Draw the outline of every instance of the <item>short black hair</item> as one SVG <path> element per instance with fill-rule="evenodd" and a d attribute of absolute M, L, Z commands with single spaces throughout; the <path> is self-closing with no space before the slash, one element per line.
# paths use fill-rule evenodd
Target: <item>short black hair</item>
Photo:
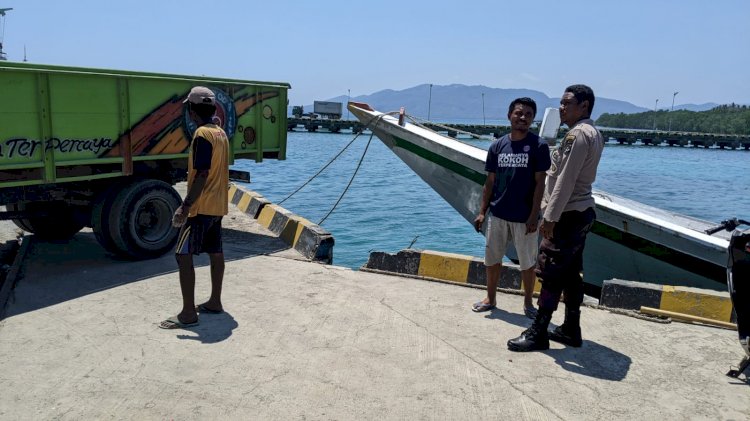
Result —
<path fill-rule="evenodd" d="M 537 106 L 534 100 L 528 97 L 520 97 L 522 98 L 517 98 L 512 101 L 509 106 L 508 113 L 511 114 L 517 104 L 520 104 L 528 106 L 533 110 L 535 117 L 537 112 Z"/>
<path fill-rule="evenodd" d="M 211 119 L 215 113 L 216 109 L 216 106 L 212 104 L 203 104 L 201 103 L 197 104 L 193 103 L 189 103 L 189 108 L 193 111 L 202 119 L 206 121 Z"/>
<path fill-rule="evenodd" d="M 586 85 L 580 84 L 576 84 L 567 87 L 564 92 L 569 92 L 573 94 L 579 104 L 587 100 L 589 101 L 589 105 L 588 110 L 590 116 L 593 111 L 595 100 L 594 92 L 591 88 Z"/>

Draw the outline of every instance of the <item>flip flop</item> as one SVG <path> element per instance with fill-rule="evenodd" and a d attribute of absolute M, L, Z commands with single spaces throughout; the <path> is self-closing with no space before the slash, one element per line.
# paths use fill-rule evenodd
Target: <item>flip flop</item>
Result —
<path fill-rule="evenodd" d="M 177 316 L 173 316 L 163 321 L 159 324 L 159 328 L 166 329 L 178 329 L 192 327 L 200 325 L 198 320 L 194 321 L 196 322 L 186 323 L 180 322 Z"/>
<path fill-rule="evenodd" d="M 481 301 L 478 301 L 472 305 L 472 311 L 477 312 L 483 312 L 492 310 L 496 308 L 496 304 L 485 303 Z"/>
<path fill-rule="evenodd" d="M 524 315 L 530 319 L 535 319 L 538 313 L 537 309 L 533 307 L 524 307 Z"/>
<path fill-rule="evenodd" d="M 205 306 L 205 302 L 204 304 L 200 304 L 196 306 L 196 311 L 201 312 L 199 313 L 216 314 L 222 314 L 224 310 L 217 310 L 211 309 Z"/>

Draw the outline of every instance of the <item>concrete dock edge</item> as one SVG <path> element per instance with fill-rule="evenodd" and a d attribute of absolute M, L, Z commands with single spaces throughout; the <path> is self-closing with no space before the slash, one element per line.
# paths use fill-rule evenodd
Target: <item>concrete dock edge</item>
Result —
<path fill-rule="evenodd" d="M 600 304 L 606 307 L 633 310 L 639 311 L 642 306 L 655 308 L 659 308 L 662 292 L 662 285 L 615 279 L 603 281 L 603 283 L 600 300 Z"/>
<path fill-rule="evenodd" d="M 642 306 L 701 317 L 724 322 L 734 322 L 734 314 L 728 292 L 717 291 L 685 287 L 678 287 L 613 279 L 604 281 L 599 304 L 607 308 L 639 311 Z M 406 249 L 393 254 L 379 251 L 370 253 L 367 263 L 360 270 L 406 276 L 414 278 L 440 281 L 473 286 L 486 286 L 486 267 L 481 259 L 475 257 L 429 250 L 418 250 Z M 521 290 L 521 271 L 517 265 L 504 263 L 498 287 L 501 290 Z M 540 290 L 540 281 L 535 284 L 535 292 Z"/>
<path fill-rule="evenodd" d="M 273 203 L 258 193 L 235 184 L 231 184 L 229 194 L 230 201 L 241 211 L 257 220 L 259 224 L 268 229 L 304 256 L 313 261 L 332 265 L 333 259 L 333 247 L 335 243 L 332 233 L 302 217 L 297 215 L 282 207 Z"/>
<path fill-rule="evenodd" d="M 725 322 L 734 322 L 732 303 L 728 292 L 694 288 L 652 284 L 646 283 L 614 279 L 604 281 L 600 300 L 600 304 L 606 307 L 635 310 L 639 310 L 643 306 Z"/>
<path fill-rule="evenodd" d="M 418 250 L 406 249 L 393 254 L 385 252 L 374 252 L 370 253 L 368 260 L 362 268 L 382 272 L 406 275 L 423 278 L 447 281 L 452 283 L 465 284 L 476 286 L 486 286 L 486 267 L 481 259 L 471 256 L 428 250 Z M 521 286 L 520 270 L 517 264 L 504 264 L 498 289 L 518 290 Z"/>
<path fill-rule="evenodd" d="M 239 187 L 231 183 L 229 193 L 229 197 L 230 203 L 234 204 L 239 210 L 257 220 L 257 218 L 262 208 L 266 205 L 271 203 L 271 202 L 256 192 L 246 190 L 238 188 Z"/>
<path fill-rule="evenodd" d="M 34 239 L 34 235 L 24 235 L 21 240 L 12 265 L 8 272 L 0 290 L 0 320 L 5 319 L 5 310 L 7 303 L 12 291 L 15 286 L 28 250 L 29 250 L 31 244 Z"/>

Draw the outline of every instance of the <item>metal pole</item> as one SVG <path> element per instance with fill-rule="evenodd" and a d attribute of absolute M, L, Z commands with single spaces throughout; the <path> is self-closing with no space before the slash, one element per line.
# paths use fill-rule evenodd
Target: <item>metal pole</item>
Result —
<path fill-rule="evenodd" d="M 350 118 L 350 114 L 348 106 L 348 102 L 350 102 L 350 89 L 347 89 L 347 122 Z"/>
<path fill-rule="evenodd" d="M 483 121 L 483 125 L 486 125 L 485 114 L 485 110 L 484 95 L 486 94 L 482 93 L 482 107 Z"/>
<path fill-rule="evenodd" d="M 427 118 L 428 122 L 430 120 L 431 106 L 431 93 L 433 84 L 429 84 L 429 91 L 428 110 L 428 114 Z"/>
<path fill-rule="evenodd" d="M 674 108 L 675 96 L 680 92 L 674 92 L 673 94 L 673 98 L 672 102 L 671 111 L 669 112 L 673 112 Z M 671 131 L 671 128 L 672 118 L 670 115 L 669 124 L 669 131 Z"/>
<path fill-rule="evenodd" d="M 5 26 L 4 18 L 7 11 L 13 10 L 13 8 L 2 8 L 0 11 L 0 60 L 7 60 L 6 53 L 3 52 L 3 45 Z"/>
<path fill-rule="evenodd" d="M 659 99 L 656 99 L 655 104 L 654 113 L 655 111 L 654 120 L 654 131 L 656 131 L 656 120 L 657 116 L 656 116 L 658 104 Z"/>

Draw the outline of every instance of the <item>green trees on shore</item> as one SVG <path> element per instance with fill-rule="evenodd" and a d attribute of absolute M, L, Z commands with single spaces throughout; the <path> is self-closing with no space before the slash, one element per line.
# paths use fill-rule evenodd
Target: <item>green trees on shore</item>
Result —
<path fill-rule="evenodd" d="M 596 120 L 596 124 L 603 127 L 637 129 L 658 130 L 669 130 L 671 119 L 671 131 L 677 131 L 724 134 L 750 135 L 750 108 L 746 105 L 733 104 L 721 105 L 707 111 L 696 112 L 684 110 L 672 111 L 663 110 L 629 114 L 620 113 L 616 114 L 603 114 Z"/>

